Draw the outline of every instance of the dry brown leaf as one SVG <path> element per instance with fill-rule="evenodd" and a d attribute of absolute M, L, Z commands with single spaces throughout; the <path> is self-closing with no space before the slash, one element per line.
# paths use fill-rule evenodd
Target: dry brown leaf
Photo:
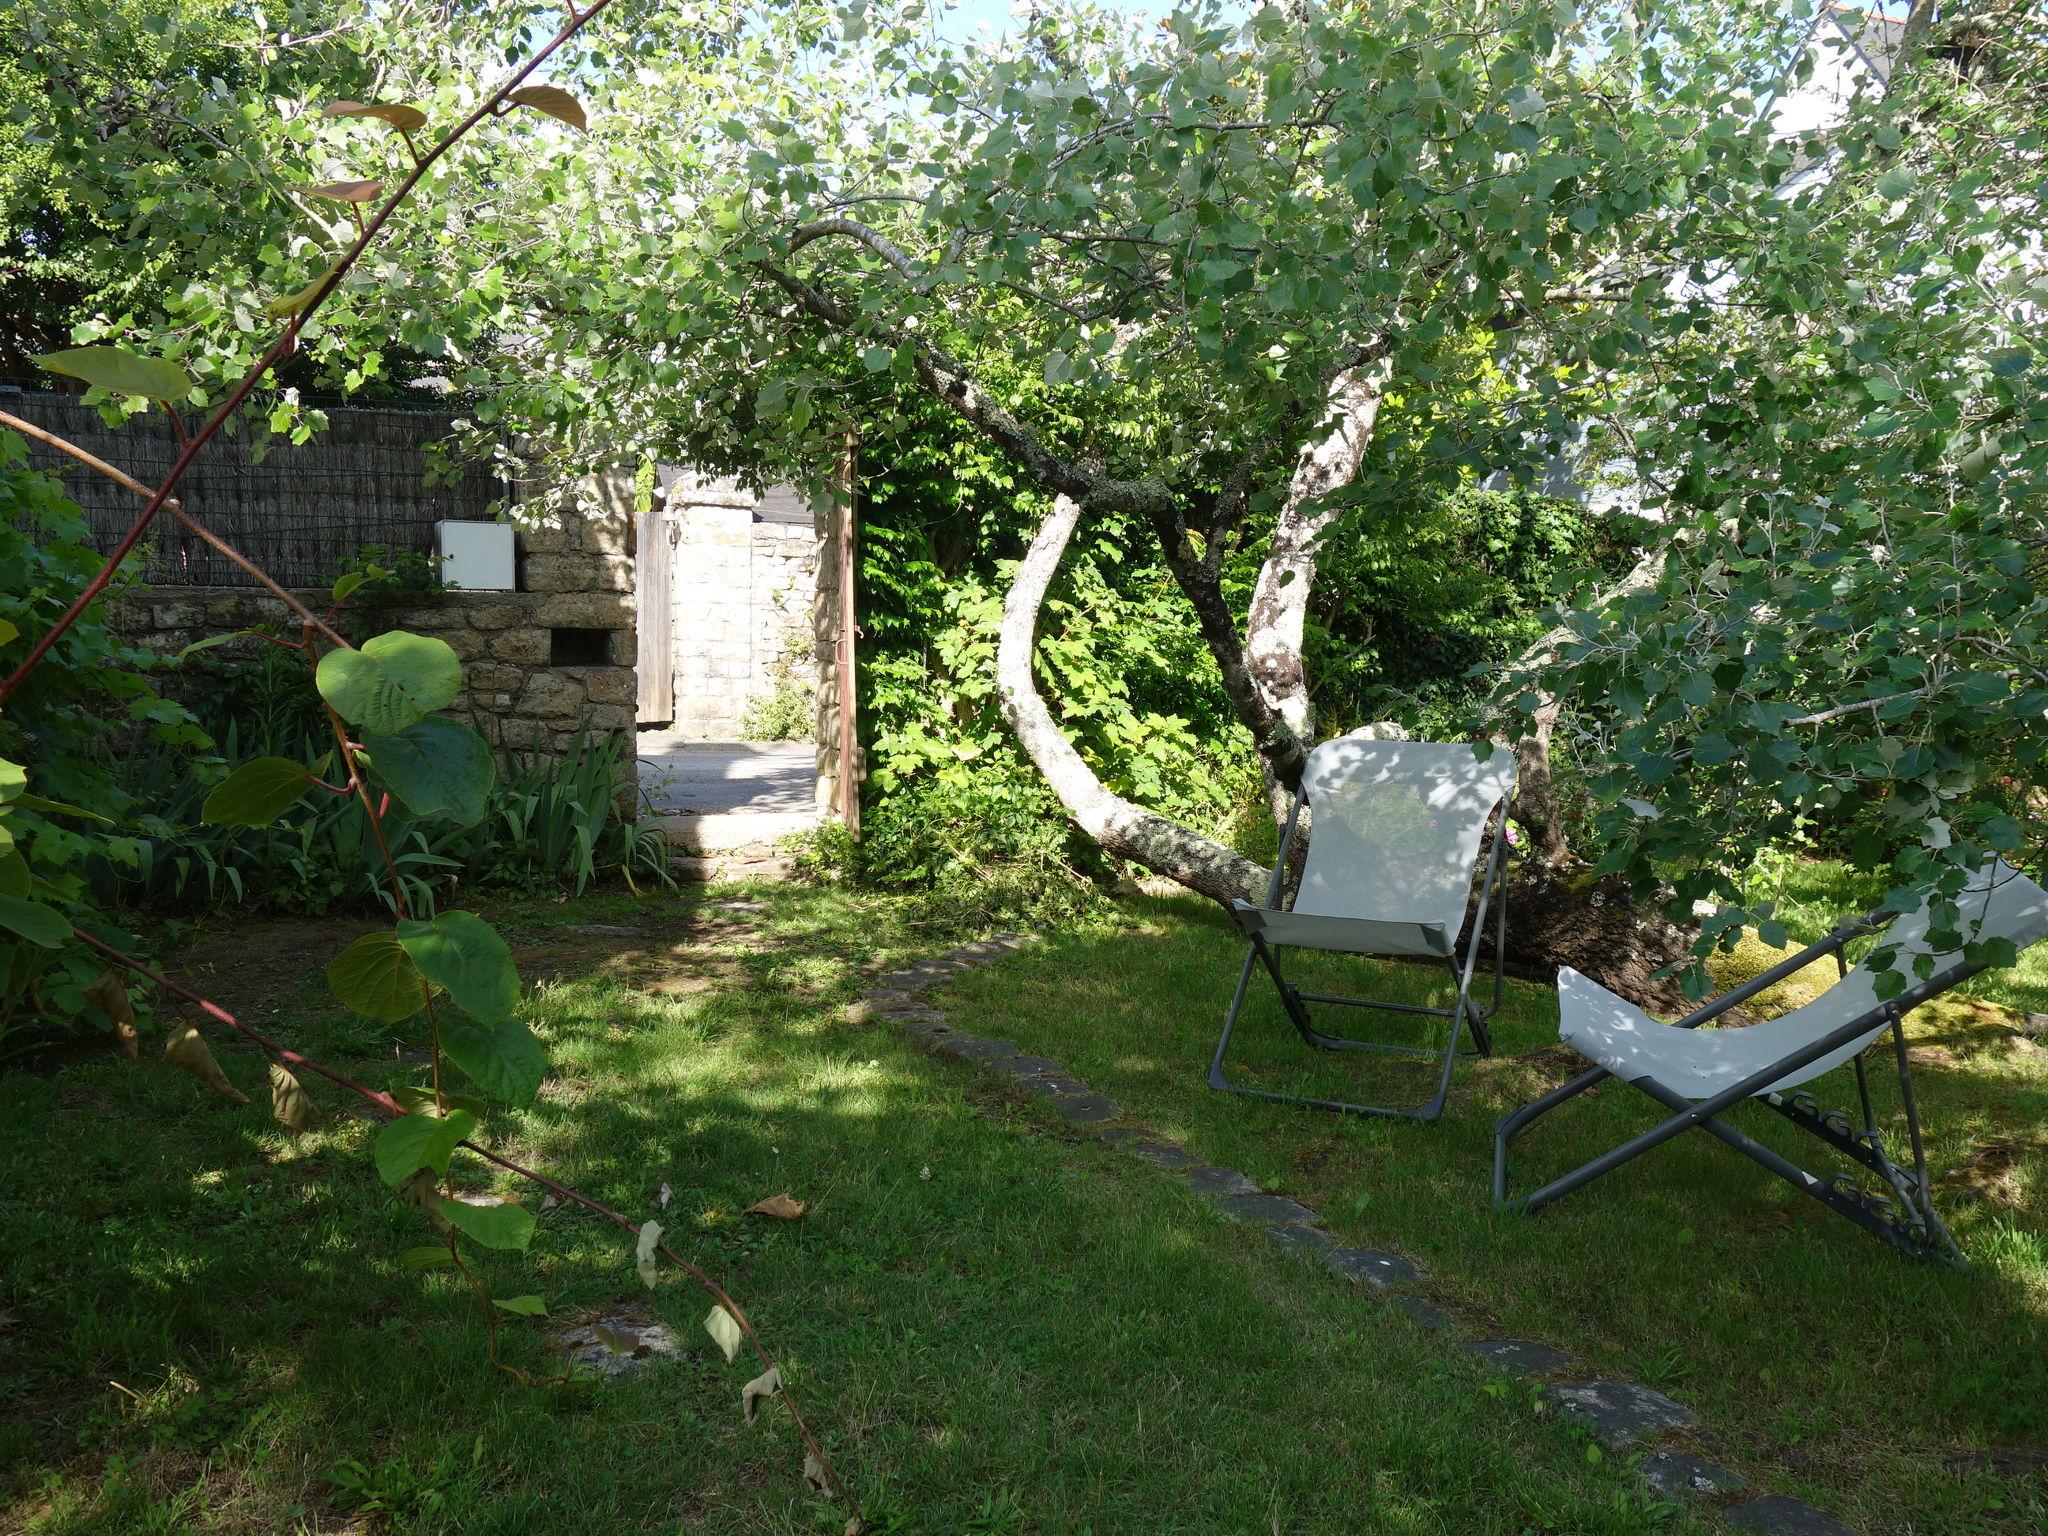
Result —
<path fill-rule="evenodd" d="M 865 1529 L 859 1515 L 851 1516 L 841 1536 L 860 1536 Z"/>
<path fill-rule="evenodd" d="M 743 1410 L 746 1421 L 750 1424 L 755 1420 L 760 1403 L 780 1395 L 782 1388 L 782 1383 L 778 1367 L 771 1366 L 766 1372 L 745 1384 L 743 1388 Z"/>
<path fill-rule="evenodd" d="M 113 1025 L 124 1056 L 132 1063 L 139 1059 L 139 1034 L 135 1026 L 133 1007 L 126 989 L 115 970 L 109 969 L 84 993 L 85 998 L 109 1018 Z"/>
<path fill-rule="evenodd" d="M 374 201 L 382 194 L 383 182 L 376 180 L 350 180 L 319 185 L 307 189 L 311 195 L 331 200 L 354 204 L 366 204 Z"/>
<path fill-rule="evenodd" d="M 268 1072 L 274 1118 L 294 1133 L 310 1130 L 321 1121 L 321 1113 L 294 1075 L 280 1063 L 271 1062 Z"/>
<path fill-rule="evenodd" d="M 660 1223 L 650 1220 L 643 1224 L 638 1233 L 635 1259 L 636 1269 L 644 1284 L 650 1289 L 656 1286 L 658 1278 L 658 1268 L 657 1255 L 663 1228 Z"/>
<path fill-rule="evenodd" d="M 802 1476 L 812 1491 L 821 1494 L 830 1494 L 829 1480 L 824 1463 L 815 1450 L 808 1450 L 803 1465 Z"/>
<path fill-rule="evenodd" d="M 806 1209 L 806 1205 L 785 1192 L 762 1200 L 747 1208 L 746 1213 L 765 1216 L 781 1220 L 793 1221 L 802 1217 Z"/>
<path fill-rule="evenodd" d="M 165 1060 L 198 1078 L 215 1092 L 240 1104 L 249 1103 L 247 1096 L 237 1089 L 221 1070 L 205 1040 L 191 1024 L 185 1023 L 175 1029 L 166 1045 Z"/>
<path fill-rule="evenodd" d="M 722 1305 L 714 1305 L 704 1320 L 703 1326 L 721 1349 L 728 1364 L 735 1359 L 744 1341 L 744 1335 L 737 1322 Z"/>

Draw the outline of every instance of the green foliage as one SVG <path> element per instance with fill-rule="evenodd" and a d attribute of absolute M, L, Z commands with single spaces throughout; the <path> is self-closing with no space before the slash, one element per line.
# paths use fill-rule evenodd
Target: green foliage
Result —
<path fill-rule="evenodd" d="M 418 1013 L 426 1005 L 430 989 L 394 933 L 380 930 L 359 937 L 331 961 L 325 971 L 331 993 L 350 1010 L 389 1023 L 397 1023 Z"/>
<path fill-rule="evenodd" d="M 103 602 L 96 601 L 59 640 L 45 664 L 12 696 L 0 718 L 0 925 L 12 936 L 0 941 L 0 1042 L 28 1023 L 37 1039 L 73 1027 L 104 1027 L 85 995 L 105 963 L 69 940 L 73 924 L 117 944 L 126 937 L 91 896 L 91 868 L 133 868 L 139 852 L 126 824 L 137 806 L 118 781 L 117 764 L 131 750 L 184 751 L 203 739 L 187 711 L 152 690 L 153 657 L 122 640 L 106 626 Z M 100 565 L 77 509 L 50 479 L 25 470 L 25 444 L 13 433 L 0 431 L 0 671 L 12 671 Z"/>
<path fill-rule="evenodd" d="M 366 733 L 362 744 L 372 782 L 390 793 L 412 820 L 446 820 L 459 827 L 473 826 L 486 815 L 496 779 L 496 767 L 487 744 L 472 728 L 442 716 L 428 716 L 391 735 Z"/>
<path fill-rule="evenodd" d="M 436 638 L 394 631 L 368 638 L 358 649 L 331 649 L 321 656 L 315 675 L 320 693 L 344 720 L 372 734 L 388 736 L 405 730 L 429 715 L 454 703 L 462 688 L 462 665 L 450 645 Z"/>

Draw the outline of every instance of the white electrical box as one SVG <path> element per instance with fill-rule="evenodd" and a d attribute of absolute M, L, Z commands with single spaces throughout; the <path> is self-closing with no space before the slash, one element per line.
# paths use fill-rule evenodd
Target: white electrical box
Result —
<path fill-rule="evenodd" d="M 437 547 L 441 560 L 440 578 L 450 586 L 467 591 L 510 591 L 515 589 L 515 528 L 509 523 L 442 520 L 435 523 Z"/>

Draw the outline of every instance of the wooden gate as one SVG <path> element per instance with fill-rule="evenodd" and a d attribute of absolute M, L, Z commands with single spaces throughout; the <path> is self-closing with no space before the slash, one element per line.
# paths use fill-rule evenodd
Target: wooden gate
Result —
<path fill-rule="evenodd" d="M 660 508 L 637 514 L 635 525 L 635 575 L 637 651 L 637 721 L 641 726 L 670 724 L 674 715 L 673 659 L 674 650 L 671 584 L 673 557 L 668 523 Z"/>

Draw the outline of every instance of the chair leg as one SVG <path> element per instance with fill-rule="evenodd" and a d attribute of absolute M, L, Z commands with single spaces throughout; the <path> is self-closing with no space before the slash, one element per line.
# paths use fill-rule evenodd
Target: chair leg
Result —
<path fill-rule="evenodd" d="M 1465 1000 L 1461 994 L 1458 1006 L 1451 1010 L 1452 1028 L 1436 1092 L 1424 1106 L 1412 1109 L 1377 1106 L 1249 1088 L 1231 1082 L 1223 1069 L 1227 1050 L 1237 1025 L 1255 967 L 1263 962 L 1276 986 L 1296 1028 L 1306 1042 L 1327 1049 L 1394 1049 L 1406 1052 L 1407 1048 L 1383 1047 L 1374 1042 L 1349 1041 L 1323 1035 L 1312 1027 L 1300 994 L 1287 982 L 1271 949 L 1260 936 L 1254 935 L 1209 1069 L 1208 1085 L 1214 1090 L 1280 1103 L 1287 1103 L 1353 1115 L 1433 1121 L 1439 1117 L 1447 1099 L 1450 1077 L 1455 1063 Z M 1375 1006 L 1361 1000 L 1359 1006 Z"/>
<path fill-rule="evenodd" d="M 1524 1202 L 1508 1200 L 1507 1192 L 1508 1143 L 1532 1122 L 1610 1076 L 1605 1068 L 1593 1067 L 1542 1096 L 1502 1116 L 1496 1124 L 1493 1197 L 1496 1210 L 1521 1209 Z"/>

